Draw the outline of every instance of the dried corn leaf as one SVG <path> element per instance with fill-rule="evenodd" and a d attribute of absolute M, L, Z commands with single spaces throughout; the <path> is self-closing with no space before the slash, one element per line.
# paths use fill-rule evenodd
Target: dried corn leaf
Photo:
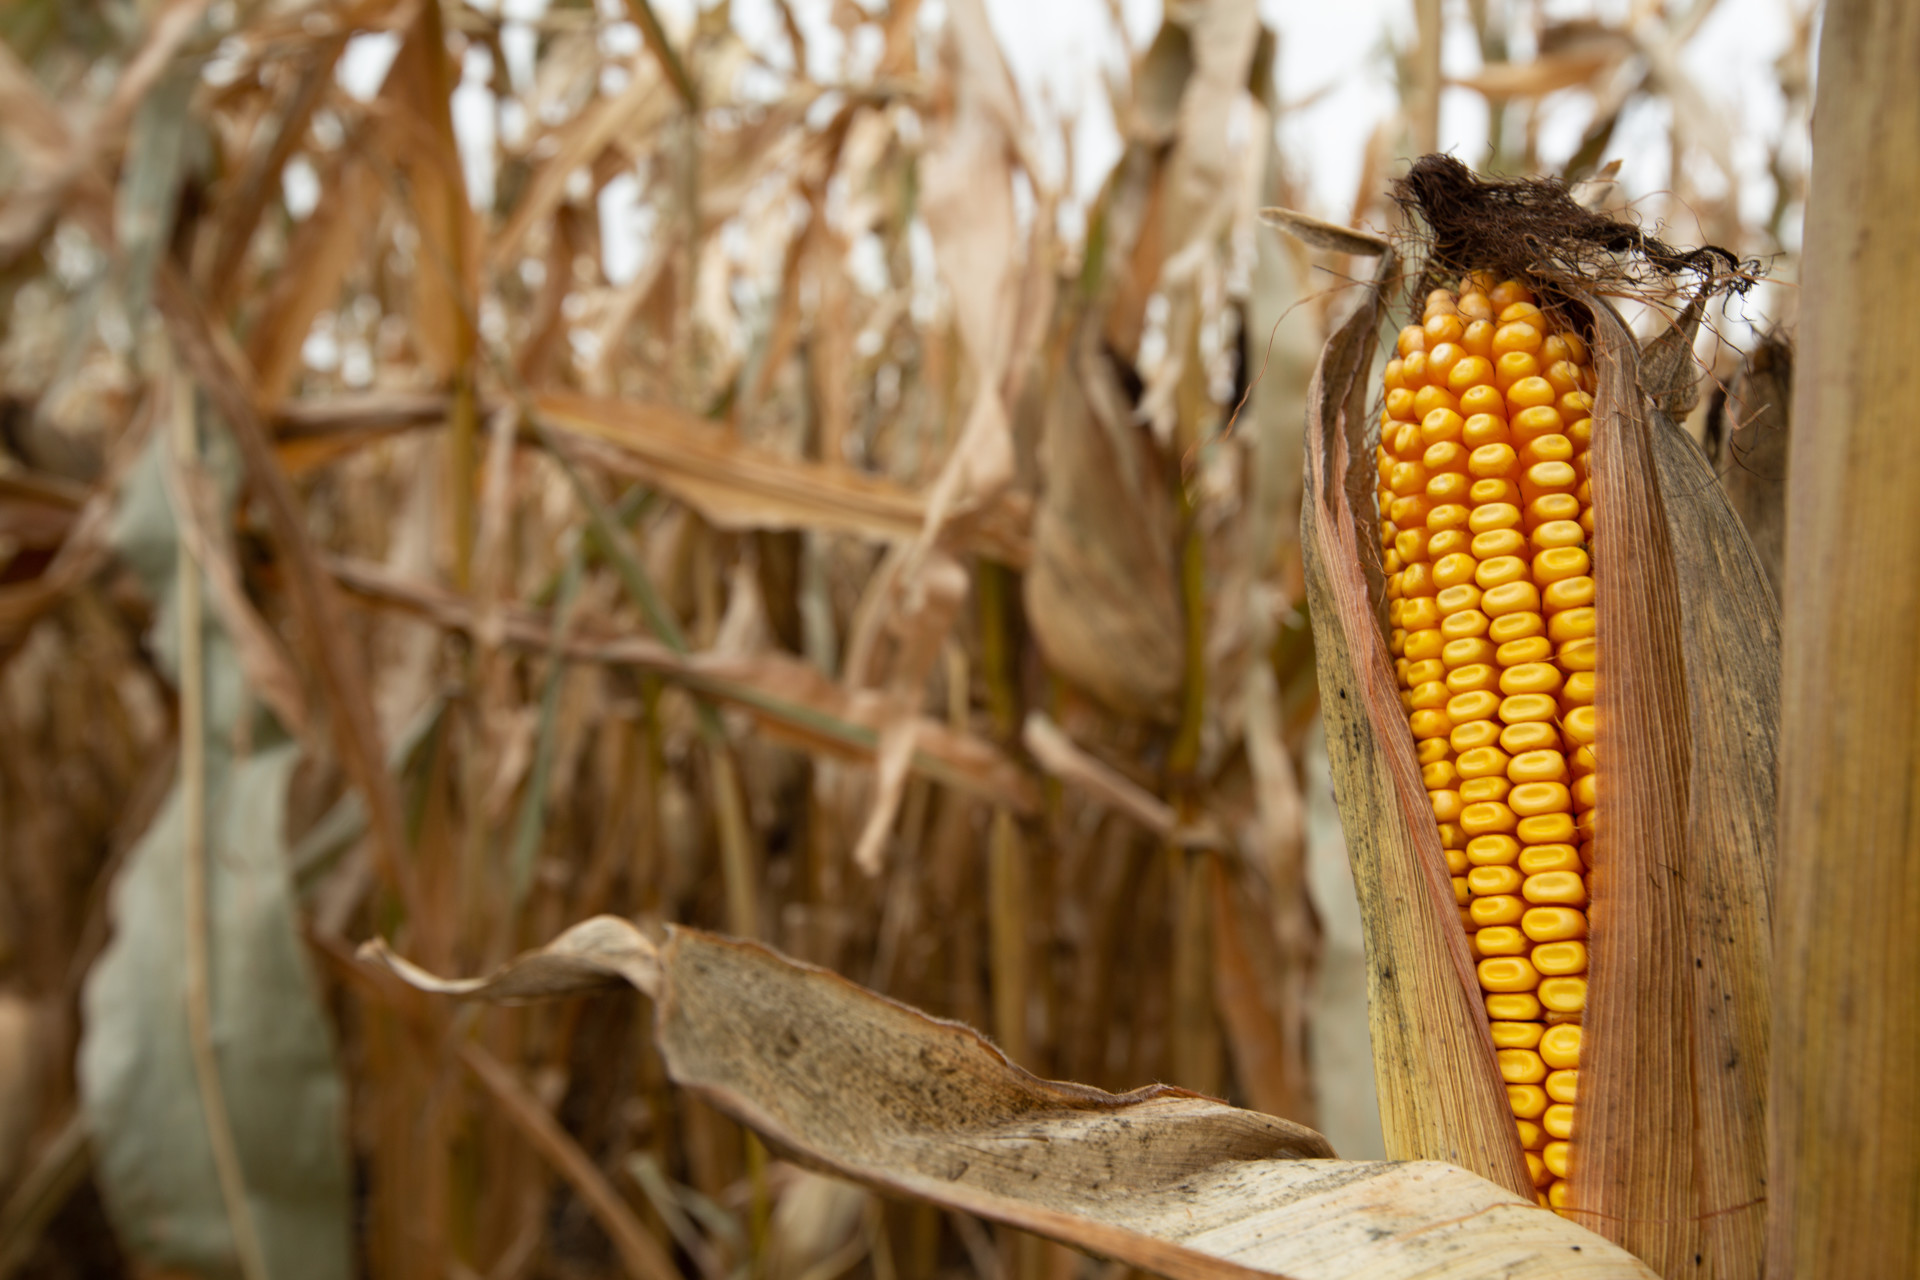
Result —
<path fill-rule="evenodd" d="M 1595 573 L 1600 661 L 1597 703 L 1603 771 L 1596 818 L 1592 959 L 1573 1200 L 1589 1223 L 1668 1275 L 1758 1275 L 1764 1210 L 1775 741 L 1779 715 L 1778 616 L 1759 560 L 1699 450 L 1654 405 L 1665 389 L 1643 386 L 1631 337 L 1612 310 L 1592 299 L 1598 388 L 1594 413 Z"/>
<path fill-rule="evenodd" d="M 1302 541 L 1328 750 L 1366 929 L 1370 1022 L 1387 1152 L 1396 1159 L 1447 1159 L 1525 1195 L 1532 1191 L 1499 1077 L 1440 842 L 1404 718 L 1376 602 L 1385 599 L 1378 538 L 1373 526 L 1372 449 L 1366 433 L 1374 340 L 1399 266 L 1395 253 L 1382 254 L 1374 288 L 1326 346 L 1309 394 Z"/>
<path fill-rule="evenodd" d="M 735 705 L 753 714 L 769 735 L 805 748 L 863 760 L 875 759 L 893 710 L 879 691 L 845 689 L 807 662 L 775 651 L 742 656 L 712 653 L 686 655 L 647 637 L 572 637 L 556 643 L 545 620 L 521 608 L 502 608 L 497 625 L 499 641 L 522 649 L 556 653 L 569 659 L 631 666 L 667 678 L 693 692 Z M 999 750 L 977 736 L 923 716 L 914 722 L 912 767 L 933 780 L 971 792 L 1026 814 L 1038 808 L 1038 795 L 1031 779 Z M 328 565 L 342 587 L 363 597 L 396 605 L 450 628 L 476 635 L 483 625 L 481 614 L 466 598 L 432 584 L 411 579 L 365 563 L 334 558 Z"/>
<path fill-rule="evenodd" d="M 535 398 L 535 410 L 550 427 L 617 447 L 593 452 L 593 460 L 616 475 L 626 475 L 662 489 L 723 528 L 808 529 L 851 533 L 889 543 L 910 543 L 922 533 L 927 501 L 881 478 L 846 468 L 806 462 L 745 444 L 694 414 L 670 406 L 597 399 L 569 393 L 550 393 Z M 1030 552 L 1016 506 L 1004 501 L 951 523 L 949 538 L 1011 564 L 1024 565 Z"/>
<path fill-rule="evenodd" d="M 977 1033 L 872 994 L 830 972 L 790 962 L 758 946 L 676 928 L 657 949 L 628 922 L 601 916 L 482 980 L 446 982 L 422 973 L 374 942 L 364 952 L 426 990 L 496 1000 L 539 999 L 630 980 L 655 999 L 656 1038 L 673 1081 L 746 1123 L 793 1157 L 824 1171 L 1031 1230 L 1167 1276 L 1200 1280 L 1230 1277 L 1370 1278 L 1478 1276 L 1647 1277 L 1646 1269 L 1618 1248 L 1461 1170 L 1434 1163 L 1387 1164 L 1333 1161 L 1324 1139 L 1309 1129 L 1162 1085 L 1122 1095 L 1039 1079 L 1014 1066 Z"/>
<path fill-rule="evenodd" d="M 1151 443 L 1134 419 L 1124 392 L 1090 325 L 1055 378 L 1040 449 L 1044 486 L 1035 515 L 1033 564 L 1022 582 L 1027 621 L 1051 668 L 1123 713 L 1166 720 L 1176 718 L 1184 668 L 1183 608 L 1175 575 L 1176 519 L 1170 481 Z"/>

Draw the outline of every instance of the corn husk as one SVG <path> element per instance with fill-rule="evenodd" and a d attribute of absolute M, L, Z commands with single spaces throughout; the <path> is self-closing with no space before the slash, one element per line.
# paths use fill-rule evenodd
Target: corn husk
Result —
<path fill-rule="evenodd" d="M 1685 362 L 1642 359 L 1624 325 L 1604 302 L 1589 297 L 1599 389 L 1595 404 L 1596 582 L 1601 620 L 1598 708 L 1603 728 L 1586 1047 L 1576 1124 L 1571 1214 L 1668 1275 L 1757 1275 L 1763 1231 L 1774 754 L 1778 720 L 1778 613 L 1761 564 L 1704 458 L 1662 409 Z M 1384 584 L 1373 499 L 1374 344 L 1400 265 L 1383 251 L 1371 293 L 1327 346 L 1311 398 L 1303 540 L 1334 782 L 1366 923 L 1374 1053 L 1389 1153 L 1399 1159 L 1449 1159 L 1515 1189 L 1529 1189 L 1435 825 L 1419 776 L 1386 645 Z"/>

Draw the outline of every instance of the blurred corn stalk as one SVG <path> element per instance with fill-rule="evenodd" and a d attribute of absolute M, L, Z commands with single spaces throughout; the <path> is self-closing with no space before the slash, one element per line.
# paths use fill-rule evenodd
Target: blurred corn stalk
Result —
<path fill-rule="evenodd" d="M 1311 1007 L 1321 929 L 1307 897 L 1306 774 L 1317 710 L 1297 534 L 1304 393 L 1345 255 L 1310 255 L 1253 220 L 1258 206 L 1295 203 L 1272 139 L 1274 38 L 1245 1 L 1180 5 L 1109 88 L 1124 151 L 1073 238 L 1068 173 L 1015 90 L 980 4 L 776 7 L 779 29 L 750 46 L 725 4 L 667 25 L 647 2 L 525 10 L 418 0 L 250 5 L 24 2 L 0 12 L 0 511 L 3 515 L 0 975 L 33 1042 L 35 1123 L 1 1176 L 0 1271 L 85 1246 L 138 1265 L 232 1274 L 526 1275 L 618 1266 L 638 1274 L 1071 1274 L 1074 1257 L 971 1219 L 822 1191 L 669 1076 L 633 1002 L 448 1013 L 352 956 L 375 932 L 435 970 L 479 970 L 600 911 L 752 936 L 938 1014 L 984 1026 L 1022 1067 L 1117 1090 L 1159 1078 L 1315 1125 Z M 1374 147 L 1355 209 L 1373 207 L 1402 133 Z M 1428 74 L 1406 118 L 1437 108 Z"/>

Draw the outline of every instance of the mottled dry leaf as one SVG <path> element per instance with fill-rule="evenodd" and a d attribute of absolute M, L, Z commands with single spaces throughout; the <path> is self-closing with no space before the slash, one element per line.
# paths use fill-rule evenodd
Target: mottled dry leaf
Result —
<path fill-rule="evenodd" d="M 1015 1066 L 977 1033 L 870 993 L 833 973 L 788 961 L 759 946 L 674 927 L 658 948 L 625 921 L 601 918 L 561 936 L 559 966 L 544 952 L 532 952 L 459 993 L 485 999 L 598 988 L 616 972 L 632 972 L 656 1004 L 655 1036 L 672 1080 L 747 1124 L 801 1162 L 896 1195 L 912 1196 L 1030 1230 L 1180 1280 L 1281 1276 L 1304 1280 L 1470 1277 L 1649 1277 L 1643 1265 L 1591 1234 L 1459 1169 L 1432 1162 L 1389 1164 L 1337 1161 L 1319 1135 L 1284 1120 L 1238 1109 L 1165 1085 L 1121 1095 L 1039 1079 Z M 376 941 L 368 958 L 391 965 L 395 958 Z"/>

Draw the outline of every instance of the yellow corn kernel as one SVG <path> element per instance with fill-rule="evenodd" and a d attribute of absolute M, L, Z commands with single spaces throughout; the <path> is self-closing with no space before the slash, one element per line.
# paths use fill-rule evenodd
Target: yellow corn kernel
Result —
<path fill-rule="evenodd" d="M 1500 699 L 1498 705 L 1498 716 L 1503 723 L 1509 725 L 1533 722 L 1546 722 L 1556 718 L 1559 710 L 1554 698 L 1546 694 L 1524 693 Z"/>
<path fill-rule="evenodd" d="M 1523 1154 L 1527 1164 L 1529 1175 L 1534 1185 L 1539 1188 L 1544 1188 L 1553 1181 L 1553 1177 L 1546 1167 L 1543 1156 L 1532 1151 L 1524 1151 Z"/>
<path fill-rule="evenodd" d="M 1577 852 L 1572 844 L 1559 843 L 1529 846 L 1522 851 L 1518 860 L 1519 871 L 1527 877 L 1549 872 L 1568 872 L 1577 873 L 1583 868 Z"/>
<path fill-rule="evenodd" d="M 1511 758 L 1496 748 L 1482 748 L 1466 753 L 1457 759 L 1456 766 L 1461 777 L 1470 779 L 1494 776 L 1504 776 L 1511 779 Z"/>
<path fill-rule="evenodd" d="M 1469 805 L 1492 802 L 1497 803 L 1506 801 L 1512 785 L 1504 778 L 1496 775 L 1464 781 L 1459 788 L 1463 803 Z"/>
<path fill-rule="evenodd" d="M 1534 1049 L 1542 1039 L 1543 1029 L 1538 1022 L 1493 1021 L 1489 1023 L 1492 1039 L 1496 1049 Z"/>
<path fill-rule="evenodd" d="M 1499 685 L 1501 692 L 1508 695 L 1533 694 L 1551 694 L 1561 689 L 1563 677 L 1559 670 L 1549 663 L 1536 661 L 1509 668 L 1500 674 Z"/>
<path fill-rule="evenodd" d="M 1559 750 L 1534 750 L 1509 758 L 1506 771 L 1508 778 L 1517 784 L 1564 781 L 1567 776 L 1567 768 L 1564 756 Z"/>
<path fill-rule="evenodd" d="M 1545 612 L 1550 615 L 1565 609 L 1592 606 L 1595 592 L 1594 580 L 1591 576 L 1583 575 L 1557 581 L 1548 586 L 1542 598 Z"/>
<path fill-rule="evenodd" d="M 1592 672 L 1597 669 L 1597 642 L 1591 637 L 1562 642 L 1555 652 L 1555 658 L 1563 670 L 1573 673 Z"/>
<path fill-rule="evenodd" d="M 1454 724 L 1463 724 L 1473 721 L 1490 719 L 1500 706 L 1501 700 L 1498 694 L 1489 690 L 1481 690 L 1451 695 L 1444 703 L 1450 718 Z"/>
<path fill-rule="evenodd" d="M 1474 572 L 1474 583 L 1490 596 L 1494 593 L 1510 585 L 1524 582 L 1527 575 L 1526 562 L 1517 556 L 1504 556 L 1481 562 Z M 1491 617 L 1510 610 L 1505 609 L 1487 608 Z"/>
<path fill-rule="evenodd" d="M 1450 671 L 1461 667 L 1489 663 L 1495 656 L 1497 649 L 1491 642 L 1477 638 L 1464 638 L 1446 642 L 1442 650 L 1441 659 L 1445 667 Z"/>
<path fill-rule="evenodd" d="M 1516 528 L 1522 524 L 1523 515 L 1519 507 L 1512 503 L 1492 502 L 1475 506 L 1470 514 L 1467 524 L 1468 529 L 1476 535 L 1502 529 Z"/>
<path fill-rule="evenodd" d="M 1475 928 L 1517 924 L 1523 918 L 1526 905 L 1523 899 L 1512 895 L 1497 895 L 1493 896 L 1473 898 L 1469 905 Z M 1483 982 L 1483 989 L 1491 991 L 1499 988 L 1489 987 Z M 1530 990 L 1532 987 L 1521 987 L 1514 990 Z"/>
<path fill-rule="evenodd" d="M 1470 939 L 1472 952 L 1479 958 L 1506 955 L 1527 955 L 1533 945 L 1522 931 L 1511 926 L 1496 926 L 1477 930 Z M 1469 891 L 1474 892 L 1474 873 L 1483 869 L 1475 868 L 1468 871 Z M 1524 1047 L 1533 1047 L 1530 1043 Z"/>
<path fill-rule="evenodd" d="M 1569 811 L 1573 807 L 1569 788 L 1560 782 L 1529 782 L 1515 786 L 1507 801 L 1509 807 L 1521 818 Z"/>
<path fill-rule="evenodd" d="M 1451 762 L 1442 761 L 1421 767 L 1421 778 L 1423 786 L 1430 791 L 1452 788 L 1457 780 L 1457 770 Z"/>
<path fill-rule="evenodd" d="M 1587 989 L 1587 980 L 1583 977 L 1551 977 L 1543 980 L 1537 996 L 1542 1006 L 1551 1013 L 1568 1014 L 1578 1014 L 1584 1011 Z"/>
<path fill-rule="evenodd" d="M 1560 977 L 1585 974 L 1588 964 L 1588 954 L 1586 944 L 1576 939 L 1538 944 L 1533 948 L 1530 959 L 1534 966 L 1543 976 Z"/>
<path fill-rule="evenodd" d="M 1516 528 L 1503 528 L 1473 535 L 1468 550 L 1478 561 L 1519 554 L 1528 547 L 1527 537 Z M 1411 562 L 1407 556 L 1402 559 Z"/>
<path fill-rule="evenodd" d="M 1537 1084 L 1544 1080 L 1547 1074 L 1545 1063 L 1537 1053 L 1530 1049 L 1515 1048 L 1496 1050 L 1496 1062 L 1503 1080 L 1509 1084 Z"/>
<path fill-rule="evenodd" d="M 1513 864 L 1520 854 L 1521 846 L 1511 836 L 1500 834 L 1488 834 L 1469 839 L 1465 847 L 1468 860 L 1473 866 L 1504 866 Z"/>
<path fill-rule="evenodd" d="M 1539 1050 L 1548 1067 L 1557 1070 L 1577 1067 L 1582 1043 L 1582 1030 L 1579 1024 L 1563 1023 L 1547 1029 L 1540 1039 Z"/>
<path fill-rule="evenodd" d="M 1440 655 L 1442 651 L 1445 640 L 1439 628 L 1419 629 L 1408 627 L 1405 648 L 1405 656 L 1411 660 L 1419 660 Z"/>
<path fill-rule="evenodd" d="M 1536 1021 L 1542 1016 L 1543 1006 L 1533 993 L 1490 993 L 1485 996 L 1484 1005 L 1489 1019 L 1517 1021 Z"/>
<path fill-rule="evenodd" d="M 1584 914 L 1575 909 L 1563 907 L 1533 907 L 1522 916 L 1521 929 L 1525 936 L 1533 942 L 1546 943 L 1585 938 L 1587 932 L 1587 923 Z"/>
<path fill-rule="evenodd" d="M 1541 606 L 1540 592 L 1532 582 L 1523 579 L 1506 582 L 1486 592 L 1478 607 L 1491 618 L 1518 613 L 1539 613 Z"/>
<path fill-rule="evenodd" d="M 1570 1143 L 1563 1141 L 1556 1141 L 1547 1143 L 1541 1153 L 1547 1169 L 1557 1178 L 1566 1178 L 1569 1172 L 1570 1152 Z"/>
<path fill-rule="evenodd" d="M 1452 877 L 1452 885 L 1457 905 L 1464 907 L 1468 905 L 1471 899 L 1470 891 L 1465 877 L 1457 875 Z"/>
<path fill-rule="evenodd" d="M 1518 870 L 1510 866 L 1501 865 L 1475 866 L 1468 874 L 1469 887 L 1477 898 L 1516 893 L 1525 879 Z M 1526 948 L 1522 947 L 1515 954 L 1524 954 Z"/>
<path fill-rule="evenodd" d="M 1570 1104 L 1556 1103 L 1547 1108 L 1542 1117 L 1541 1126 L 1548 1135 L 1557 1140 L 1566 1140 L 1571 1138 L 1572 1122 L 1574 1109 Z"/>
<path fill-rule="evenodd" d="M 1541 1125 L 1528 1121 L 1516 1119 L 1515 1124 L 1524 1150 L 1536 1152 L 1543 1146 L 1548 1137 Z"/>
<path fill-rule="evenodd" d="M 1482 802 L 1465 806 L 1458 819 L 1462 828 L 1472 836 L 1496 833 L 1507 833 L 1515 830 L 1518 820 L 1512 810 L 1502 802 Z"/>
<path fill-rule="evenodd" d="M 1581 907 L 1586 906 L 1587 894 L 1583 880 L 1577 873 L 1570 871 L 1550 871 L 1527 877 L 1522 892 L 1529 902 L 1535 905 L 1551 905 Z"/>
<path fill-rule="evenodd" d="M 1459 821 L 1464 806 L 1458 791 L 1451 789 L 1442 789 L 1428 792 L 1436 822 L 1450 823 Z"/>
<path fill-rule="evenodd" d="M 1549 1102 L 1545 1089 L 1538 1085 L 1507 1085 L 1507 1092 L 1510 1108 L 1517 1118 L 1537 1121 L 1543 1114 Z"/>
<path fill-rule="evenodd" d="M 1500 726 L 1490 719 L 1473 721 L 1453 728 L 1450 732 L 1448 740 L 1451 747 L 1457 752 L 1464 753 L 1480 747 L 1490 746 L 1498 742 L 1501 736 Z"/>
<path fill-rule="evenodd" d="M 1490 664 L 1477 664 L 1456 668 L 1445 673 L 1444 679 L 1447 688 L 1455 694 L 1488 691 L 1497 688 L 1500 678 L 1500 672 Z"/>
<path fill-rule="evenodd" d="M 1564 844 L 1573 842 L 1576 832 L 1576 823 L 1570 815 L 1563 813 L 1537 815 L 1521 819 L 1515 830 L 1516 837 L 1524 845 Z"/>
<path fill-rule="evenodd" d="M 1506 614 L 1490 620 L 1487 635 L 1492 642 L 1501 647 L 1540 635 L 1545 628 L 1538 611 L 1523 610 Z"/>
<path fill-rule="evenodd" d="M 1554 1101 L 1572 1104 L 1577 1101 L 1577 1069 L 1562 1069 L 1551 1072 L 1545 1079 L 1544 1086 L 1549 1097 Z"/>
<path fill-rule="evenodd" d="M 1542 634 L 1534 634 L 1500 643 L 1495 652 L 1496 661 L 1503 669 L 1547 662 L 1553 655 L 1553 643 Z M 1512 618 L 1526 615 L 1507 615 Z"/>
<path fill-rule="evenodd" d="M 1516 993 L 1536 990 L 1541 977 L 1530 961 L 1522 957 L 1492 957 L 1480 961 L 1476 969 L 1483 991 L 1498 993 Z M 1472 903 L 1478 920 L 1478 908 L 1486 904 L 1500 902 L 1502 899 L 1483 899 Z"/>
<path fill-rule="evenodd" d="M 1477 610 L 1481 602 L 1483 592 L 1476 586 L 1468 582 L 1448 587 L 1438 593 L 1435 599 L 1437 611 L 1442 618 L 1461 612 Z"/>

